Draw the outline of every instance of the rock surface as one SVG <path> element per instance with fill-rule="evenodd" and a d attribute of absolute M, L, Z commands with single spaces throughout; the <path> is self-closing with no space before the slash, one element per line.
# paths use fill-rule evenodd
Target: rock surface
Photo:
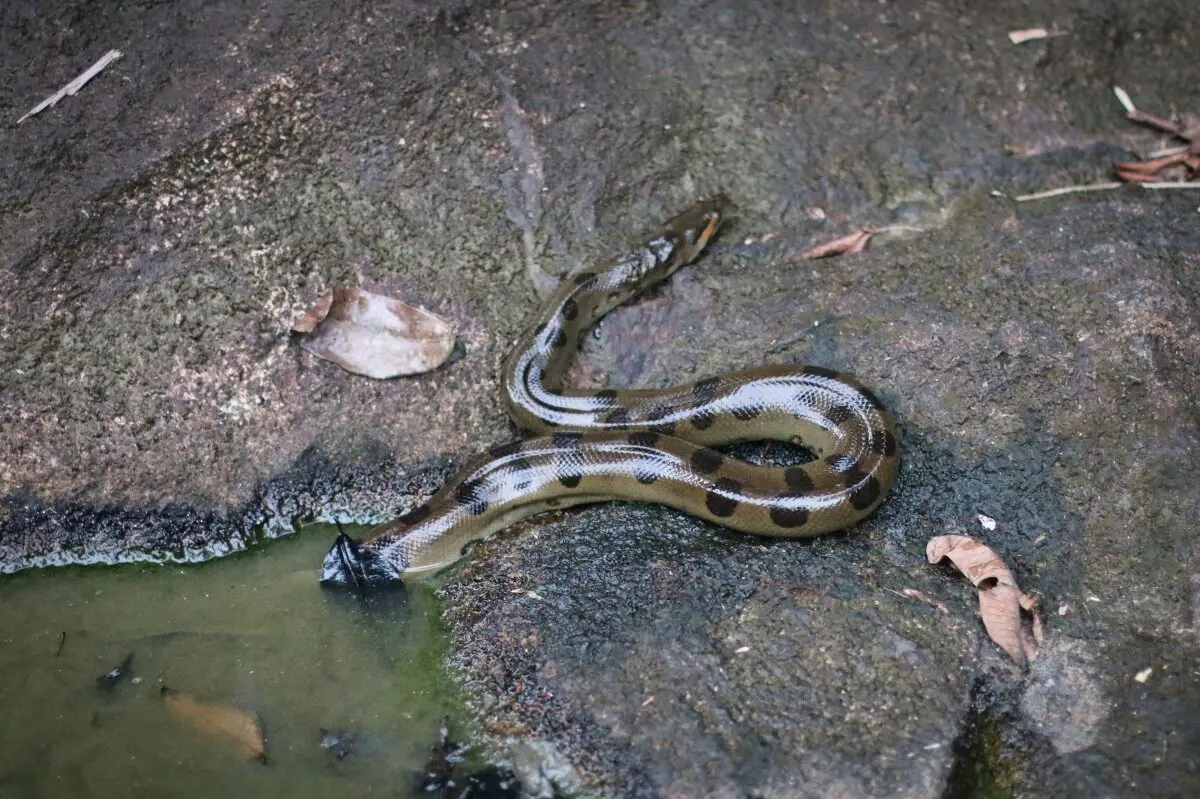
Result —
<path fill-rule="evenodd" d="M 650 297 L 610 314 L 579 360 L 576 377 L 593 385 L 662 386 L 761 362 L 810 362 L 854 373 L 896 410 L 903 436 L 901 480 L 882 510 L 855 530 L 813 541 L 767 543 L 725 533 L 663 509 L 612 504 L 532 522 L 486 546 L 444 588 L 457 636 L 453 660 L 495 740 L 510 743 L 526 783 L 621 796 L 1174 796 L 1200 793 L 1197 501 L 1198 193 L 1126 190 L 1016 204 L 1015 193 L 1107 179 L 1112 162 L 1166 143 L 1124 121 L 1109 88 L 1120 83 L 1147 110 L 1200 109 L 1189 3 L 1072 2 L 1044 12 L 1006 1 L 967 11 L 952 3 L 808 4 L 759 2 L 525 3 L 246 4 L 189 2 L 88 13 L 93 5 L 7 6 L 0 17 L 1 106 L 12 121 L 114 46 L 126 55 L 60 106 L 0 131 L 0 298 L 0 566 L 215 556 L 312 518 L 384 519 L 433 490 L 459 459 L 508 436 L 494 371 L 551 277 L 610 254 L 699 195 L 723 188 L 736 200 L 736 215 L 709 254 Z M 427 306 L 459 326 L 467 357 L 426 376 L 380 383 L 357 378 L 301 352 L 285 333 L 294 316 L 330 287 L 361 282 Z M 969 584 L 923 559 L 927 538 L 950 530 L 984 537 L 1042 602 L 1048 636 L 1041 657 L 1022 675 L 983 636 Z M 893 227 L 865 255 L 798 263 L 797 252 L 865 225 Z M 1065 35 L 1013 47 L 1005 32 L 1037 25 Z M 909 587 L 946 601 L 948 614 L 899 594 Z"/>

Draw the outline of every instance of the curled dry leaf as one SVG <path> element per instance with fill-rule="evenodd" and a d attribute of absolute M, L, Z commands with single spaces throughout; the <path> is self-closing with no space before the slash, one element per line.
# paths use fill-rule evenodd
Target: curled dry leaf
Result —
<path fill-rule="evenodd" d="M 163 686 L 160 695 L 169 710 L 205 732 L 233 740 L 238 746 L 239 751 L 247 758 L 266 762 L 264 735 L 261 723 L 257 715 L 249 711 L 231 706 L 203 703 L 190 694 Z"/>
<path fill-rule="evenodd" d="M 1118 162 L 1115 167 L 1116 174 L 1119 179 L 1126 182 L 1157 182 L 1165 171 L 1170 176 L 1170 172 L 1179 172 L 1175 177 L 1196 178 L 1200 173 L 1200 155 L 1191 152 L 1183 151 L 1140 162 Z"/>
<path fill-rule="evenodd" d="M 932 538 L 927 545 L 927 559 L 931 564 L 947 559 L 979 589 L 980 611 L 988 635 L 1020 666 L 1036 658 L 1037 646 L 1041 641 L 1041 625 L 1036 606 L 1036 599 L 1020 591 L 1010 570 L 999 556 L 983 543 L 971 537 L 959 535 L 946 535 Z M 1032 616 L 1032 632 L 1023 625 L 1021 617 L 1022 608 Z"/>
<path fill-rule="evenodd" d="M 799 254 L 798 260 L 813 260 L 847 254 L 863 252 L 868 248 L 874 232 L 866 229 L 859 229 L 853 233 L 841 238 L 808 249 Z"/>
<path fill-rule="evenodd" d="M 430 371 L 445 362 L 453 350 L 455 331 L 449 323 L 434 314 L 396 299 L 354 288 L 336 289 L 331 296 L 322 299 L 293 325 L 293 331 L 304 335 L 300 345 L 316 356 L 333 362 L 352 372 L 379 379 Z"/>

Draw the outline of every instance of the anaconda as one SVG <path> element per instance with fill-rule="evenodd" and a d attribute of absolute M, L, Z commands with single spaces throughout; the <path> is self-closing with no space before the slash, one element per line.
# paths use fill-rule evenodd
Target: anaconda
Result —
<path fill-rule="evenodd" d="M 674 218 L 637 247 L 597 268 L 584 270 L 565 280 L 505 360 L 501 381 L 508 413 L 525 437 L 493 448 L 464 469 L 425 503 L 356 541 L 340 535 L 323 562 L 322 583 L 374 588 L 400 581 L 403 576 L 441 568 L 460 558 L 468 544 L 543 511 L 610 500 L 658 503 L 734 530 L 762 536 L 810 537 L 849 527 L 874 511 L 890 490 L 898 469 L 898 435 L 892 416 L 872 391 L 849 376 L 816 365 L 761 366 L 666 389 L 578 390 L 561 385 L 572 355 L 586 329 L 611 309 L 666 278 L 699 256 L 720 226 L 727 203 L 724 195 L 700 202 Z M 715 448 L 744 440 L 779 440 L 803 445 L 817 456 L 813 462 L 785 468 L 755 465 L 726 456 Z"/>

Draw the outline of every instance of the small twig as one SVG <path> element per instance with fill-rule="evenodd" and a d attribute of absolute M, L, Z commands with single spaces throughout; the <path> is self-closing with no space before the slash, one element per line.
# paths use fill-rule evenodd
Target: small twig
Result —
<path fill-rule="evenodd" d="M 1185 130 L 1181 125 L 1174 123 L 1169 120 L 1139 109 L 1135 110 L 1127 114 L 1127 118 L 1133 121 L 1144 123 L 1161 131 L 1184 139 L 1188 139 Z"/>
<path fill-rule="evenodd" d="M 1137 110 L 1127 92 L 1120 87 L 1114 85 L 1113 91 L 1118 100 L 1126 110 L 1127 115 L 1133 115 Z"/>
<path fill-rule="evenodd" d="M 1116 189 L 1126 184 L 1119 182 L 1107 182 L 1097 184 L 1068 186 L 1030 194 L 1017 196 L 1013 198 L 1016 202 L 1024 202 L 1068 194 Z"/>
<path fill-rule="evenodd" d="M 60 656 L 65 644 L 66 636 L 66 630 L 60 632 L 58 639 L 56 648 L 55 653 L 56 658 Z"/>
<path fill-rule="evenodd" d="M 1069 186 L 1031 194 L 1018 196 L 1013 198 L 1016 202 L 1023 202 L 1067 194 L 1115 189 L 1125 185 L 1136 185 L 1146 189 L 1200 189 L 1200 181 L 1181 181 L 1177 182 L 1133 182 L 1129 183 L 1115 182 L 1077 186 Z"/>
<path fill-rule="evenodd" d="M 49 107 L 53 107 L 66 96 L 73 96 L 85 85 L 112 62 L 122 57 L 121 51 L 113 49 L 109 51 L 90 67 L 56 93 L 50 96 L 20 118 L 17 122 L 19 124 L 28 118 L 39 113 Z"/>
<path fill-rule="evenodd" d="M 873 234 L 905 232 L 920 233 L 926 232 L 926 228 L 902 225 L 888 225 L 883 227 L 867 228 L 868 232 Z"/>
<path fill-rule="evenodd" d="M 1147 159 L 1152 159 L 1175 155 L 1188 152 L 1190 148 L 1187 144 L 1178 146 L 1165 148 L 1148 153 L 1143 156 Z"/>
<path fill-rule="evenodd" d="M 1190 142 L 1195 146 L 1196 132 L 1192 126 L 1173 122 L 1163 117 L 1140 110 L 1133 103 L 1128 93 L 1119 87 L 1114 86 L 1113 91 L 1119 101 L 1125 109 L 1127 118 L 1133 121 L 1148 125 L 1160 131 Z"/>

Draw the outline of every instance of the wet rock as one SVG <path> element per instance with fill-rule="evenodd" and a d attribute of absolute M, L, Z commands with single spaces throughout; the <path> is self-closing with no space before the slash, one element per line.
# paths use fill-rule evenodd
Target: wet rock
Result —
<path fill-rule="evenodd" d="M 607 795 L 772 795 L 939 796 L 969 771 L 1033 796 L 1119 795 L 1132 783 L 1161 796 L 1197 778 L 1184 749 L 1200 729 L 1169 706 L 1195 708 L 1199 697 L 1180 669 L 1197 652 L 1190 632 L 1195 554 L 1179 509 L 1196 507 L 1179 464 L 1196 464 L 1196 418 L 1182 398 L 1193 391 L 1196 279 L 1181 269 L 1198 239 L 1176 227 L 1193 209 L 1185 199 L 1132 191 L 1046 209 L 986 200 L 963 208 L 938 231 L 812 270 L 779 270 L 776 260 L 739 261 L 739 281 L 760 287 L 755 328 L 741 327 L 745 306 L 703 296 L 673 312 L 709 320 L 663 359 L 708 362 L 734 330 L 741 346 L 768 352 L 778 330 L 810 328 L 777 358 L 849 370 L 875 388 L 900 417 L 903 466 L 894 494 L 875 516 L 848 533 L 810 541 L 762 542 L 715 530 L 667 510 L 618 505 L 590 509 L 538 525 L 538 533 L 494 542 L 445 591 L 459 635 L 453 660 L 493 726 L 556 742 L 587 784 Z M 984 539 L 1002 555 L 1046 609 L 1047 648 L 1026 677 L 983 635 L 969 590 L 920 560 L 928 537 L 957 529 Z M 594 365 L 622 361 L 622 350 L 602 338 L 588 355 Z M 950 615 L 898 594 L 913 587 L 950 604 Z M 1178 652 L 1145 641 L 1148 628 Z M 994 532 L 978 525 L 979 512 L 998 521 Z"/>
<path fill-rule="evenodd" d="M 555 518 L 487 547 L 446 591 L 459 647 L 453 660 L 495 740 L 542 752 L 519 776 L 530 785 L 593 787 L 610 795 L 954 796 L 980 785 L 1036 797 L 1198 794 L 1196 514 L 1197 232 L 1194 196 L 1134 189 L 1016 206 L 1002 196 L 1107 178 L 1113 162 L 1160 146 L 1156 136 L 1128 125 L 1110 96 L 1115 81 L 1149 108 L 1200 109 L 1190 55 L 1199 49 L 1188 3 L 1078 2 L 1049 9 L 1036 23 L 1069 34 L 1015 47 L 1004 36 L 1029 10 L 1007 0 L 970 9 L 930 2 L 826 6 L 743 2 L 580 5 L 569 15 L 541 0 L 484 5 L 380 4 L 358 10 L 300 1 L 282 15 L 256 7 L 138 8 L 81 23 L 15 9 L 0 22 L 0 55 L 21 112 L 80 70 L 94 41 L 120 41 L 127 54 L 80 94 L 0 135 L 6 193 L 0 205 L 0 395 L 0 570 L 69 563 L 200 559 L 236 551 L 313 519 L 381 520 L 430 494 L 458 460 L 510 434 L 493 382 L 497 365 L 534 306 L 534 282 L 604 256 L 697 196 L 724 187 L 738 212 L 709 254 L 652 296 L 613 312 L 576 369 L 595 384 L 663 386 L 756 363 L 808 361 L 858 374 L 899 414 L 904 464 L 894 495 L 875 517 L 849 533 L 809 542 L 766 543 L 722 533 L 665 510 L 613 506 Z M 471 357 L 415 379 L 377 383 L 346 375 L 291 346 L 286 325 L 329 286 L 358 284 L 397 290 L 456 322 Z M 1048 611 L 1046 657 L 1023 677 L 981 635 L 970 588 L 921 562 L 927 537 L 970 527 L 979 512 L 999 522 L 987 538 Z M 891 224 L 921 229 L 876 237 L 871 252 L 818 263 L 793 263 L 794 254 L 860 227 Z M 947 603 L 949 615 L 894 593 L 908 587 Z"/>

